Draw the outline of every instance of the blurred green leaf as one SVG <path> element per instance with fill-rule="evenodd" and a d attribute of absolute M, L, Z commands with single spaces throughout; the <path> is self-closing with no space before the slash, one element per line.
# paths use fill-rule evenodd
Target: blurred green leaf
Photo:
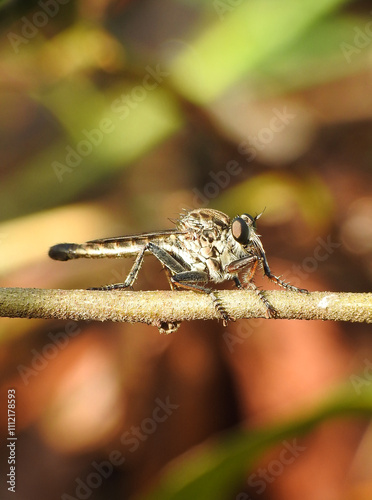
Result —
<path fill-rule="evenodd" d="M 226 11 L 227 2 L 214 2 L 217 17 L 219 11 L 220 15 L 212 26 L 206 29 L 198 39 L 189 43 L 188 49 L 184 51 L 174 63 L 171 71 L 173 80 L 178 88 L 191 99 L 200 103 L 207 103 L 216 98 L 230 86 L 241 80 L 245 74 L 284 48 L 291 44 L 299 37 L 314 23 L 346 1 L 344 0 L 304 0 L 300 2 L 294 2 L 290 0 L 252 0 L 247 2 L 243 2 L 235 8 L 230 7 Z M 225 6 L 225 10 L 223 16 L 219 10 L 218 5 Z"/>
<path fill-rule="evenodd" d="M 270 81 L 270 92 L 287 92 L 312 86 L 363 70 L 369 66 L 369 52 L 357 49 L 347 59 L 342 48 L 344 44 L 354 47 L 355 29 L 359 27 L 362 32 L 366 24 L 371 19 L 340 16 L 334 16 L 319 20 L 313 28 L 305 31 L 296 42 L 287 46 L 264 60 L 262 64 L 253 69 L 251 76 L 259 81 L 265 82 Z M 264 85 L 264 90 L 268 86 Z"/>
<path fill-rule="evenodd" d="M 80 193 L 128 165 L 177 129 L 180 125 L 180 118 L 171 98 L 167 92 L 161 89 L 155 89 L 147 94 L 145 99 L 139 103 L 136 109 L 123 118 L 124 112 L 112 107 L 113 102 L 133 89 L 127 85 L 113 88 L 105 98 L 90 86 L 76 82 L 70 83 L 63 83 L 47 95 L 39 97 L 42 103 L 48 107 L 64 127 L 66 133 L 65 137 L 52 144 L 37 156 L 28 161 L 26 165 L 15 174 L 2 181 L 0 188 L 0 208 L 1 220 L 14 217 L 53 205 L 71 202 Z M 79 154 L 79 147 L 89 152 L 85 155 Z M 97 130 L 103 128 L 110 132 L 100 134 Z M 104 122 L 108 127 L 103 127 Z"/>

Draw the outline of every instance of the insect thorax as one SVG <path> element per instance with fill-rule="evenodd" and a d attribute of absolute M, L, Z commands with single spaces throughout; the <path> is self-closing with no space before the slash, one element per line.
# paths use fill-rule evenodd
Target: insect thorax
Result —
<path fill-rule="evenodd" d="M 182 257 L 191 269 L 207 272 L 212 281 L 218 282 L 233 278 L 233 275 L 226 273 L 225 269 L 227 265 L 234 261 L 247 255 L 248 251 L 241 245 L 235 241 L 231 234 L 230 218 L 226 215 L 216 210 L 208 209 L 190 211 L 182 216 L 177 223 L 177 228 L 185 232 L 177 238 L 182 241 L 185 252 Z"/>

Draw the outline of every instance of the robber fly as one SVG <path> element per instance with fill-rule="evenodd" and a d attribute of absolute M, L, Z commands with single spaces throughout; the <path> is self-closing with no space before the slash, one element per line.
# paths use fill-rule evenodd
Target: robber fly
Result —
<path fill-rule="evenodd" d="M 207 293 L 211 298 L 225 325 L 230 318 L 214 291 L 201 285 L 208 282 L 218 283 L 228 280 L 233 280 L 238 288 L 250 288 L 256 291 L 266 308 L 266 317 L 271 318 L 276 316 L 276 311 L 260 289 L 252 282 L 258 267 L 262 268 L 264 274 L 272 281 L 286 289 L 299 292 L 308 292 L 289 284 L 272 274 L 259 236 L 256 232 L 256 222 L 260 215 L 254 217 L 245 213 L 232 219 L 223 213 L 213 209 L 197 209 L 183 212 L 175 223 L 177 228 L 167 230 L 130 235 L 121 237 L 93 240 L 82 244 L 64 243 L 50 247 L 49 255 L 53 259 L 63 261 L 80 258 L 107 258 L 136 257 L 131 269 L 124 282 L 93 288 L 95 290 L 121 290 L 132 286 L 136 279 L 145 255 L 152 254 L 161 262 L 166 271 L 172 289 L 184 289 Z M 178 328 L 179 324 L 173 323 L 159 325 L 159 330 L 169 332 Z M 242 283 L 237 275 L 244 270 Z"/>

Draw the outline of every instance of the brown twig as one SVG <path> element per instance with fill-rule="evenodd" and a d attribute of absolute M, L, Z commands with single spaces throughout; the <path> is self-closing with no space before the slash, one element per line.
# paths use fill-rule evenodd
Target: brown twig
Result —
<path fill-rule="evenodd" d="M 220 319 L 208 295 L 195 292 L 183 291 L 107 291 L 10 288 L 0 288 L 0 317 L 59 319 L 136 322 L 158 325 L 163 322 L 176 322 L 200 319 L 208 320 Z M 285 291 L 266 291 L 265 295 L 277 311 L 279 319 L 301 319 L 312 320 L 317 319 L 339 321 L 362 322 L 372 323 L 372 293 L 352 293 L 312 292 L 307 294 Z M 216 292 L 229 315 L 235 319 L 265 317 L 265 307 L 253 291 L 242 290 Z"/>

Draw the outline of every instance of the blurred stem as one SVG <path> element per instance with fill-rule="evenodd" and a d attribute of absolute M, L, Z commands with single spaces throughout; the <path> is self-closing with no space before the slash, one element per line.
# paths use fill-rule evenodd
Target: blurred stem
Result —
<path fill-rule="evenodd" d="M 201 319 L 208 320 L 220 318 L 209 296 L 201 293 L 185 291 L 114 291 L 68 290 L 13 288 L 0 288 L 0 317 L 88 320 L 128 322 L 141 322 L 158 326 L 164 322 L 176 323 L 182 321 Z M 308 294 L 285 291 L 266 291 L 265 295 L 276 310 L 280 319 L 313 319 L 372 323 L 372 293 L 352 293 L 312 292 Z M 236 319 L 265 317 L 265 307 L 254 292 L 243 290 L 216 291 L 216 293 L 230 316 Z"/>

